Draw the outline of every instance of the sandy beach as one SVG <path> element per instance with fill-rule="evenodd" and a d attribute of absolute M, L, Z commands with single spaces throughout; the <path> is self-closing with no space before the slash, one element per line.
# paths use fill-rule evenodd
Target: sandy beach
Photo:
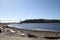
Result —
<path fill-rule="evenodd" d="M 0 24 L 0 28 L 1 27 L 0 29 L 2 30 L 0 33 L 0 40 L 60 40 L 60 32 L 56 32 L 46 31 L 39 31 L 33 30 L 21 29 L 16 28 L 12 27 L 7 27 L 6 24 Z M 4 28 L 3 31 L 1 28 Z"/>

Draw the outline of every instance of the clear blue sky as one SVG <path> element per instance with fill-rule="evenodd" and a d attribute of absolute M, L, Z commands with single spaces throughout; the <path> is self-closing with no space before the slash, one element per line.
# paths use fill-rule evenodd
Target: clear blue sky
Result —
<path fill-rule="evenodd" d="M 60 0 L 0 0 L 0 18 L 2 18 L 6 19 L 4 18 L 9 19 L 19 19 L 17 20 L 22 19 L 22 20 L 25 19 L 40 19 L 40 18 L 44 19 L 42 18 L 47 19 L 60 19 Z"/>

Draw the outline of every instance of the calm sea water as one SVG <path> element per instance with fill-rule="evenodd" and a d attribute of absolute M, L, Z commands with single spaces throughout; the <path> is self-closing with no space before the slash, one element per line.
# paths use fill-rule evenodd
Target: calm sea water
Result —
<path fill-rule="evenodd" d="M 13 28 L 14 27 L 18 28 L 29 29 L 39 30 L 43 30 L 56 31 L 60 31 L 60 23 L 24 23 L 22 24 L 11 24 Z"/>

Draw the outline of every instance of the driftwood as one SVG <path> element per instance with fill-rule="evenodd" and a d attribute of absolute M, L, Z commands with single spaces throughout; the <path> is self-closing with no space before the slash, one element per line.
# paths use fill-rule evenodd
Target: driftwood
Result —
<path fill-rule="evenodd" d="M 20 33 L 20 36 L 24 36 L 23 37 L 28 35 L 24 34 L 26 33 Z"/>
<path fill-rule="evenodd" d="M 4 33 L 5 32 L 8 34 L 14 34 L 16 32 L 14 30 L 10 29 L 4 29 Z"/>
<path fill-rule="evenodd" d="M 20 36 L 27 36 L 27 34 L 22 31 L 20 31 Z"/>
<path fill-rule="evenodd" d="M 3 29 L 4 28 L 0 27 L 0 33 L 3 32 Z"/>
<path fill-rule="evenodd" d="M 59 39 L 60 37 L 45 37 L 43 38 L 50 39 Z"/>
<path fill-rule="evenodd" d="M 35 38 L 38 37 L 32 34 L 27 34 L 29 38 L 30 36 L 32 38 L 33 37 Z"/>
<path fill-rule="evenodd" d="M 2 32 L 0 28 L 0 34 Z"/>

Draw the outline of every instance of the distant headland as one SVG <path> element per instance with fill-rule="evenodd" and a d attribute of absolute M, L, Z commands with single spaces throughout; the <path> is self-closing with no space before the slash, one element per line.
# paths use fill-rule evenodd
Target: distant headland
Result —
<path fill-rule="evenodd" d="M 60 23 L 60 20 L 54 19 L 30 19 L 22 21 L 19 23 Z"/>

